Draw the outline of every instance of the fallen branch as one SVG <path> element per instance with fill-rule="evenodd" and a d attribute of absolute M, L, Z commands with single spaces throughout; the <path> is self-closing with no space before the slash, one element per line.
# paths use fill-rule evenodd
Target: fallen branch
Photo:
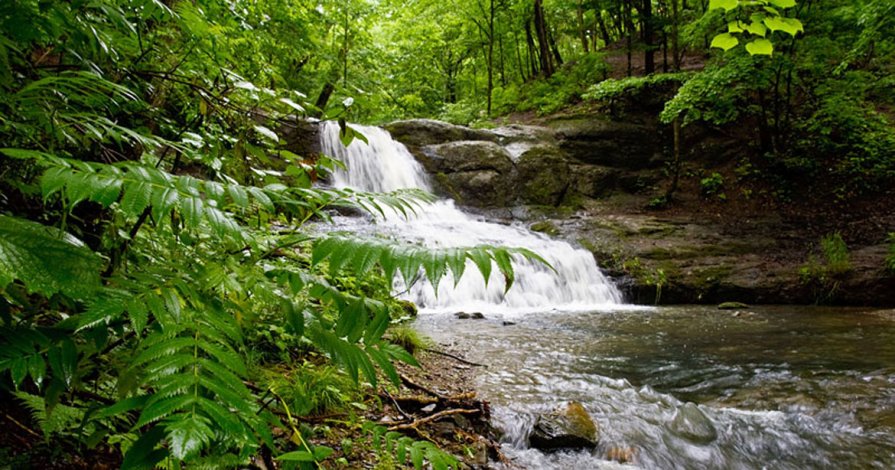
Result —
<path fill-rule="evenodd" d="M 434 421 L 446 416 L 461 414 L 474 414 L 482 412 L 476 409 L 451 409 L 449 410 L 445 410 L 423 418 L 421 418 L 410 423 L 397 425 L 388 428 L 389 431 L 394 431 L 412 429 L 417 430 L 418 426 Z"/>
<path fill-rule="evenodd" d="M 488 367 L 488 365 L 472 362 L 458 356 L 442 351 L 434 349 L 426 349 L 426 351 L 443 356 L 451 358 L 465 364 L 478 367 Z"/>

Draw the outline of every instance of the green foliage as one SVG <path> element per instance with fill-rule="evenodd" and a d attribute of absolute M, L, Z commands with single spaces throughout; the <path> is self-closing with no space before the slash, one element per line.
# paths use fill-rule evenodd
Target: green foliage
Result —
<path fill-rule="evenodd" d="M 372 435 L 374 448 L 379 452 L 394 457 L 397 464 L 402 465 L 409 460 L 412 466 L 418 470 L 423 468 L 424 462 L 428 462 L 434 470 L 458 469 L 460 464 L 454 456 L 446 453 L 428 441 L 418 441 L 394 431 L 388 431 L 385 427 L 376 425 L 372 423 L 365 424 L 365 430 Z"/>
<path fill-rule="evenodd" d="M 848 247 L 838 232 L 823 236 L 819 244 L 821 259 L 811 255 L 807 263 L 801 267 L 799 272 L 802 282 L 814 288 L 816 298 L 819 303 L 832 298 L 838 290 L 843 277 L 853 270 L 849 260 Z"/>
<path fill-rule="evenodd" d="M 409 326 L 403 325 L 391 327 L 387 333 L 387 340 L 392 343 L 401 347 L 413 355 L 418 351 L 422 350 L 426 350 L 432 347 L 433 343 L 432 339 L 423 335 L 416 330 Z"/>
<path fill-rule="evenodd" d="M 589 87 L 583 98 L 596 101 L 612 102 L 616 100 L 633 98 L 652 88 L 667 86 L 679 86 L 688 81 L 692 74 L 688 73 L 665 73 L 639 77 L 629 77 L 621 79 L 607 79 Z"/>
<path fill-rule="evenodd" d="M 724 185 L 724 181 L 723 177 L 720 173 L 714 172 L 708 177 L 700 179 L 700 187 L 702 196 L 707 198 L 712 197 L 716 197 L 722 200 L 726 199 L 726 196 L 723 191 Z"/>
<path fill-rule="evenodd" d="M 727 124 L 737 119 L 744 112 L 746 96 L 756 82 L 753 61 L 747 57 L 739 57 L 719 66 L 711 66 L 701 73 L 694 75 L 682 85 L 675 96 L 667 102 L 659 117 L 663 123 L 670 123 L 679 116 L 683 118 L 683 125 L 698 121 L 702 121 L 717 125 Z"/>
<path fill-rule="evenodd" d="M 712 39 L 711 46 L 726 51 L 735 47 L 740 43 L 740 38 L 750 38 L 744 47 L 750 55 L 772 56 L 774 48 L 773 44 L 769 37 L 776 32 L 782 32 L 794 38 L 799 32 L 804 32 L 804 27 L 799 19 L 784 16 L 785 10 L 796 6 L 796 0 L 751 0 L 747 1 L 733 0 L 710 0 L 707 11 L 711 12 L 724 9 L 724 18 L 727 22 L 727 32 L 718 34 Z"/>

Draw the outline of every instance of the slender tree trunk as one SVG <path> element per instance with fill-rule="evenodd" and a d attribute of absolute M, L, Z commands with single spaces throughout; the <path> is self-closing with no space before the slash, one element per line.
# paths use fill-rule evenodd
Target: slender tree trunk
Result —
<path fill-rule="evenodd" d="M 561 67 L 564 63 L 559 50 L 552 31 L 548 31 L 548 40 L 554 61 L 554 67 L 556 68 Z"/>
<path fill-rule="evenodd" d="M 538 38 L 540 58 L 541 71 L 545 77 L 549 78 L 554 72 L 545 19 L 542 4 L 542 0 L 534 0 L 534 20 L 536 33 Z"/>
<path fill-rule="evenodd" d="M 344 27 L 343 48 L 342 52 L 343 58 L 343 88 L 347 89 L 348 71 L 349 36 L 349 15 L 348 6 L 344 5 Z"/>
<path fill-rule="evenodd" d="M 492 106 L 493 82 L 493 67 L 494 37 L 494 25 L 495 7 L 494 0 L 490 0 L 489 5 L 489 21 L 488 40 L 487 63 L 488 70 L 487 77 L 487 115 L 491 116 Z"/>
<path fill-rule="evenodd" d="M 538 74 L 538 62 L 537 51 L 535 47 L 534 41 L 531 29 L 531 22 L 527 21 L 525 23 L 526 41 L 527 39 L 529 61 L 531 68 L 531 76 L 533 77 Z"/>
<path fill-rule="evenodd" d="M 602 13 L 604 12 L 602 11 L 595 13 L 596 18 L 602 37 L 604 41 L 604 47 L 609 45 L 612 41 L 604 19 Z"/>
<path fill-rule="evenodd" d="M 513 47 L 515 54 L 520 76 L 523 82 L 527 81 L 525 70 L 526 67 L 523 61 L 521 53 L 519 49 L 519 41 L 517 31 L 513 29 L 514 42 Z"/>
<path fill-rule="evenodd" d="M 503 35 L 499 35 L 498 38 L 499 51 L 498 49 L 499 57 L 500 76 L 501 82 L 501 86 L 506 88 L 507 82 L 505 67 L 505 55 L 504 48 Z"/>
<path fill-rule="evenodd" d="M 682 59 L 679 47 L 679 36 L 680 14 L 680 7 L 679 2 L 682 0 L 670 0 L 672 8 L 672 33 L 671 31 L 672 53 L 674 71 L 680 71 L 681 65 L 681 59 Z"/>
<path fill-rule="evenodd" d="M 644 72 L 647 76 L 655 71 L 655 50 L 653 46 L 654 26 L 654 19 L 652 11 L 652 0 L 642 0 L 641 5 L 640 13 L 642 17 L 642 39 L 644 46 Z"/>
<path fill-rule="evenodd" d="M 681 137 L 681 132 L 680 115 L 677 115 L 673 121 L 673 150 L 672 181 L 666 193 L 665 198 L 669 203 L 672 199 L 674 193 L 678 188 L 681 163 L 680 153 L 681 153 L 680 145 Z"/>
<path fill-rule="evenodd" d="M 633 41 L 634 27 L 632 15 L 632 0 L 625 0 L 625 14 L 626 40 L 627 68 L 627 76 L 629 77 L 633 75 L 632 57 L 633 49 Z"/>
<path fill-rule="evenodd" d="M 585 53 L 589 53 L 589 44 L 587 36 L 586 26 L 584 18 L 584 11 L 582 3 L 583 0 L 578 0 L 577 7 L 577 15 L 579 35 L 583 50 Z"/>

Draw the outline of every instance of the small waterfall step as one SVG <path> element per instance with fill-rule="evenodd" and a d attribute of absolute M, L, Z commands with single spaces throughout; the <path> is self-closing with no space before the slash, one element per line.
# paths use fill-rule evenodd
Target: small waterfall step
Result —
<path fill-rule="evenodd" d="M 449 275 L 442 280 L 437 289 L 425 280 L 419 281 L 401 296 L 416 303 L 422 312 L 446 312 L 525 313 L 529 312 L 599 310 L 616 307 L 624 301 L 620 292 L 600 271 L 592 255 L 587 251 L 517 226 L 500 225 L 477 219 L 457 208 L 452 200 L 442 199 L 419 210 L 417 214 L 408 218 L 396 214 L 378 219 L 373 227 L 368 221 L 339 217 L 338 222 L 344 230 L 373 231 L 431 247 L 456 247 L 486 245 L 527 248 L 539 254 L 553 266 L 554 270 L 540 264 L 523 260 L 514 264 L 516 281 L 509 292 L 504 293 L 502 275 L 495 272 L 487 282 L 471 263 L 457 286 Z M 356 139 L 348 148 L 341 144 L 338 123 L 324 121 L 320 134 L 322 152 L 343 162 L 348 170 L 337 170 L 333 176 L 334 186 L 374 192 L 385 192 L 411 188 L 431 190 L 427 174 L 404 145 L 392 139 L 388 132 L 378 127 L 351 125 L 367 138 L 368 144 Z"/>

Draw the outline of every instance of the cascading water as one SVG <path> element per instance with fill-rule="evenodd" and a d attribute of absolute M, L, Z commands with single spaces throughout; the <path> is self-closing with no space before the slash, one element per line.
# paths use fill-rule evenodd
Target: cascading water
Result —
<path fill-rule="evenodd" d="M 603 276 L 590 253 L 561 241 L 553 240 L 519 226 L 507 226 L 476 219 L 456 208 L 453 201 L 444 199 L 423 207 L 408 218 L 396 213 L 388 215 L 376 224 L 376 229 L 405 240 L 419 242 L 431 247 L 454 247 L 486 245 L 527 248 L 539 254 L 551 264 L 554 271 L 538 263 L 520 260 L 514 264 L 516 281 L 508 293 L 504 293 L 504 281 L 500 273 L 493 273 L 487 284 L 472 263 L 458 284 L 448 276 L 440 282 L 436 296 L 435 287 L 425 281 L 417 282 L 404 295 L 426 312 L 453 311 L 470 311 L 512 313 L 557 310 L 596 310 L 616 306 L 622 302 L 622 296 L 615 286 Z M 324 153 L 346 164 L 348 171 L 337 171 L 333 176 L 333 185 L 367 191 L 384 192 L 410 188 L 430 190 L 427 177 L 422 167 L 402 144 L 393 140 L 386 130 L 365 126 L 353 126 L 366 137 L 368 143 L 357 141 L 346 147 L 341 144 L 337 123 L 322 123 L 321 142 Z M 355 222 L 353 229 L 361 230 L 370 224 Z M 352 224 L 350 220 L 342 220 L 343 224 Z"/>

